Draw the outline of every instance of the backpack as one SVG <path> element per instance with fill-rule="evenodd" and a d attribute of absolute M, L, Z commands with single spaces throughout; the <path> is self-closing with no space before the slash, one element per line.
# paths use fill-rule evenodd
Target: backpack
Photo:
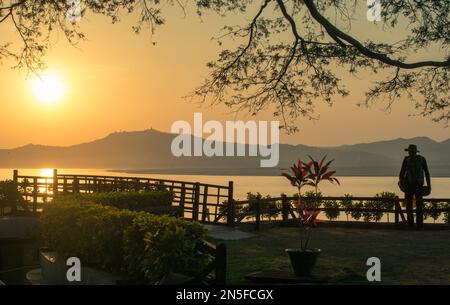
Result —
<path fill-rule="evenodd" d="M 414 155 L 416 156 L 411 156 L 407 157 L 406 162 L 406 182 L 408 186 L 423 186 L 424 182 L 424 178 L 423 157 L 418 155 Z"/>

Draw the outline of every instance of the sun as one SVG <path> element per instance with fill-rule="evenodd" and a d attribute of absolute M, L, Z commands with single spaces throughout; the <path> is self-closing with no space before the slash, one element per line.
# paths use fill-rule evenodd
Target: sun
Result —
<path fill-rule="evenodd" d="M 33 94 L 37 100 L 41 103 L 45 105 L 51 105 L 55 104 L 61 100 L 64 95 L 65 91 L 65 87 L 59 76 L 53 73 L 48 73 L 48 72 L 36 77 L 32 80 L 32 88 Z"/>

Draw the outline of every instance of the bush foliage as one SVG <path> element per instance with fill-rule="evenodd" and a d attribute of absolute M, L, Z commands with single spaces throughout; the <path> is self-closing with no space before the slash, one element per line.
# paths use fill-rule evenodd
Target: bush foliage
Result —
<path fill-rule="evenodd" d="M 273 218 L 275 219 L 280 214 L 281 204 L 275 201 L 267 201 L 260 204 L 260 210 L 262 219 L 267 218 L 270 220 Z M 264 197 L 258 191 L 256 194 L 249 192 L 247 194 L 247 200 L 251 200 L 253 201 L 246 205 L 242 208 L 242 212 L 246 213 L 250 213 L 251 215 L 255 215 L 257 207 L 256 206 L 256 200 L 266 199 L 270 199 L 271 197 L 269 194 Z M 249 216 L 252 217 L 254 216 Z"/>
<path fill-rule="evenodd" d="M 164 206 L 171 206 L 173 199 L 173 193 L 166 190 L 150 190 L 152 191 L 134 192 L 103 192 L 88 194 L 75 195 L 80 196 L 83 200 L 100 204 L 102 205 L 111 206 L 121 209 L 138 210 L 155 207 Z"/>
<path fill-rule="evenodd" d="M 125 230 L 124 234 L 125 246 L 124 250 L 126 266 L 126 271 L 131 277 L 140 281 L 144 281 L 152 283 L 159 279 L 169 271 L 195 276 L 199 274 L 205 267 L 208 261 L 208 255 L 202 253 L 197 250 L 203 241 L 204 235 L 204 229 L 200 224 L 186 221 L 179 218 L 164 216 L 149 215 L 145 213 L 137 213 L 133 219 L 132 225 Z"/>
<path fill-rule="evenodd" d="M 334 200 L 326 200 L 328 201 L 324 201 L 323 205 L 325 209 L 326 207 L 325 213 L 326 217 L 330 220 L 334 220 L 338 218 L 340 215 L 339 207 L 340 209 L 340 204 L 338 201 Z"/>
<path fill-rule="evenodd" d="M 64 258 L 76 256 L 85 264 L 100 268 L 107 271 L 124 274 L 133 281 L 137 283 L 153 283 L 169 272 L 175 272 L 195 276 L 202 271 L 208 262 L 208 257 L 197 250 L 204 237 L 204 229 L 200 224 L 166 216 L 161 216 L 103 205 L 87 201 L 81 197 L 71 197 L 55 202 L 44 209 L 41 218 L 43 236 L 46 244 Z"/>
<path fill-rule="evenodd" d="M 10 207 L 12 211 L 16 211 L 18 206 L 25 206 L 25 203 L 20 193 L 18 192 L 17 187 L 14 181 L 10 180 L 6 180 L 4 181 L 0 181 L 0 210 L 4 209 L 6 207 Z"/>

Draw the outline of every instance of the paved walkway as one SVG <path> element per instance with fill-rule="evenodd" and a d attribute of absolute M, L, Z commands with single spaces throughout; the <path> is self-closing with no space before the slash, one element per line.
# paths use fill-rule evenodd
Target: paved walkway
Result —
<path fill-rule="evenodd" d="M 215 239 L 226 240 L 239 240 L 252 237 L 256 235 L 254 234 L 253 234 L 241 231 L 235 228 L 231 228 L 223 225 L 204 225 L 204 226 L 207 230 L 207 236 L 211 237 Z"/>

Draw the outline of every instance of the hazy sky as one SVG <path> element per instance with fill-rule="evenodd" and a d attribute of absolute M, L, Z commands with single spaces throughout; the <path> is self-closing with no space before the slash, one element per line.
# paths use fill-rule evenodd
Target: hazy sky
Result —
<path fill-rule="evenodd" d="M 178 119 L 192 121 L 194 112 L 203 112 L 204 120 L 256 119 L 243 113 L 236 117 L 225 107 L 202 107 L 188 102 L 182 98 L 202 82 L 207 73 L 206 62 L 216 58 L 219 48 L 210 38 L 218 34 L 220 27 L 230 21 L 234 23 L 251 16 L 235 16 L 226 20 L 211 13 L 203 16 L 203 23 L 191 10 L 185 18 L 179 9 L 169 9 L 166 14 L 167 24 L 158 29 L 152 40 L 158 43 L 153 46 L 147 32 L 137 35 L 133 34 L 131 28 L 133 16 L 125 17 L 123 21 L 113 26 L 106 17 L 88 15 L 79 23 L 89 39 L 76 48 L 70 47 L 61 34 L 53 37 L 54 44 L 47 57 L 48 70 L 58 75 L 66 88 L 64 96 L 60 102 L 52 106 L 40 104 L 31 91 L 31 80 L 24 71 L 10 69 L 13 61 L 4 61 L 0 69 L 0 148 L 9 148 L 28 144 L 69 145 L 94 140 L 115 131 L 147 129 L 151 127 L 164 131 L 170 131 L 171 124 Z M 383 104 L 376 105 L 369 109 L 357 107 L 356 103 L 362 100 L 365 87 L 370 83 L 370 79 L 347 79 L 352 85 L 352 95 L 342 100 L 337 100 L 332 108 L 318 101 L 317 111 L 321 118 L 317 121 L 297 120 L 300 132 L 289 136 L 281 134 L 281 142 L 326 146 L 364 142 L 402 137 L 428 136 L 437 140 L 450 138 L 450 130 L 442 125 L 431 122 L 429 118 L 409 117 L 414 110 L 410 102 L 403 100 L 395 105 L 390 113 L 382 112 Z M 365 20 L 365 13 L 357 17 L 362 20 L 353 32 L 359 37 L 370 33 L 380 38 L 392 37 L 392 33 L 384 32 Z M 8 23 L 0 24 L 1 42 L 9 41 L 18 42 L 16 34 Z M 256 118 L 262 120 L 272 120 L 271 112 L 267 111 Z"/>

